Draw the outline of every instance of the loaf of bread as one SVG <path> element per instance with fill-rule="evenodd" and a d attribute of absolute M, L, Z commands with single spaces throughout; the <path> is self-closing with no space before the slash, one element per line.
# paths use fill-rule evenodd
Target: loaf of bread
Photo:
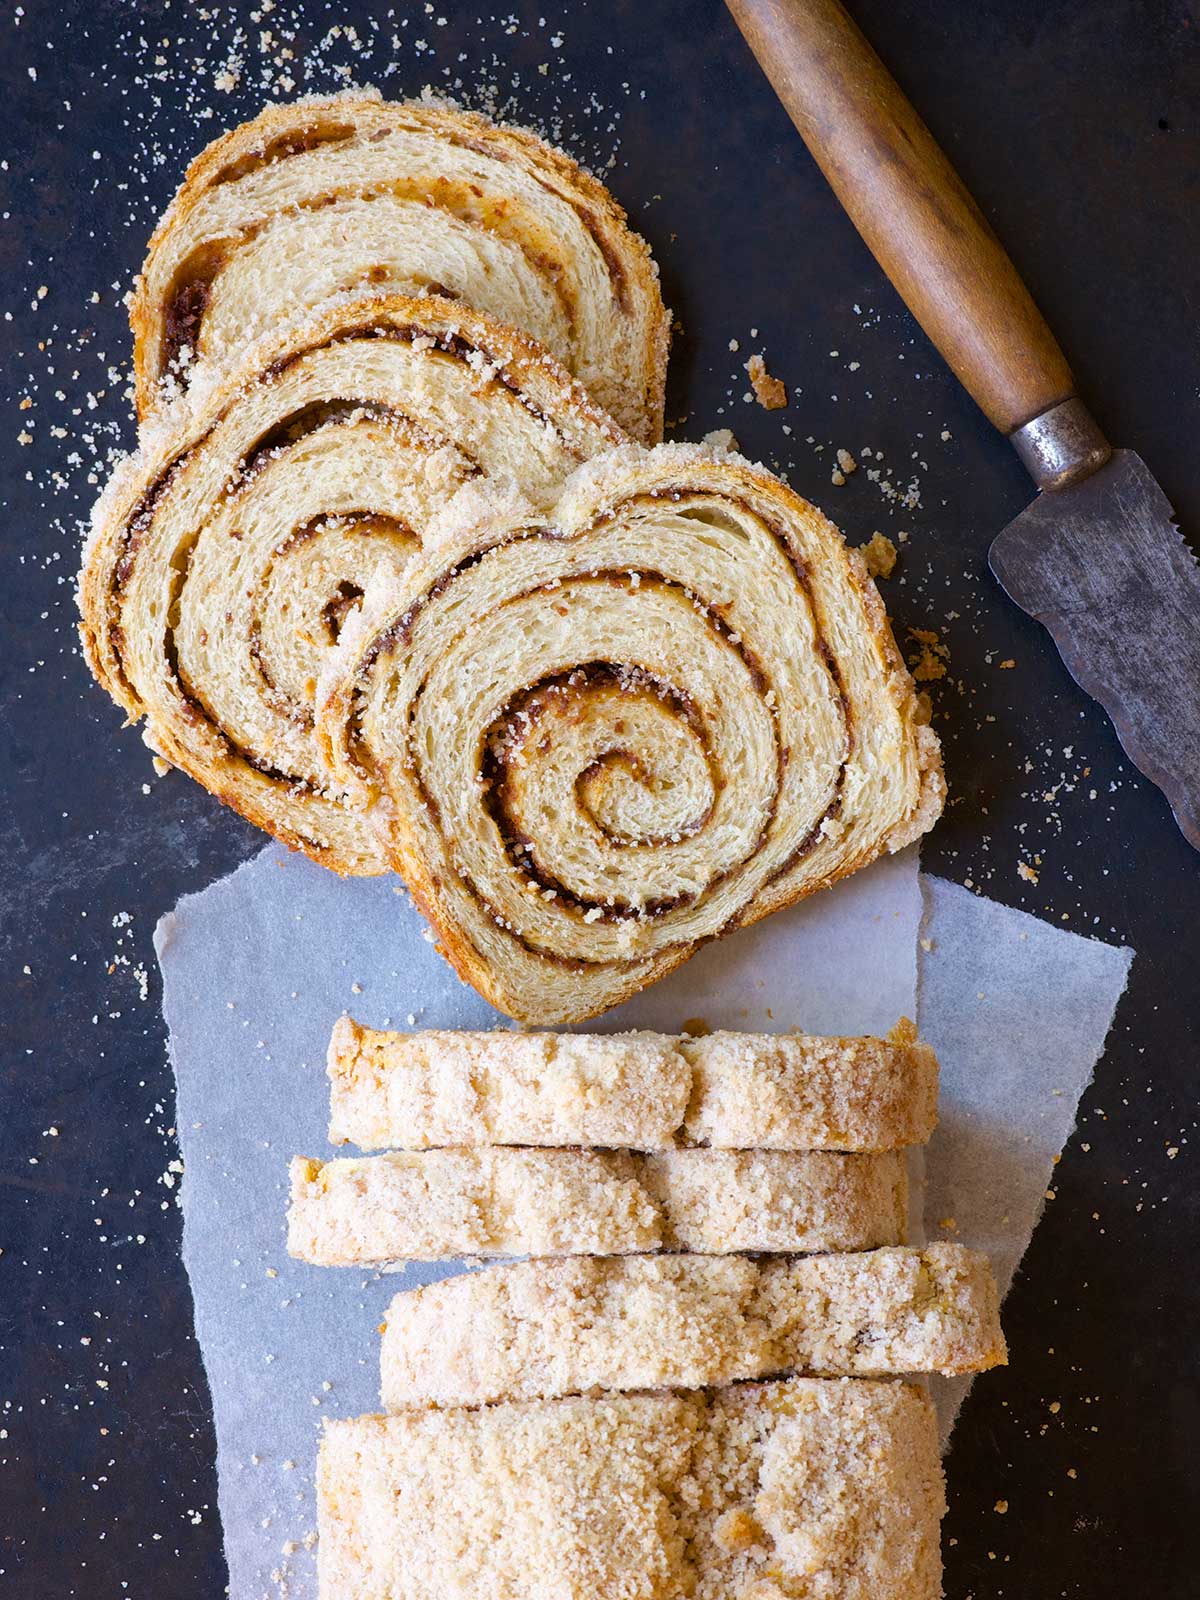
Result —
<path fill-rule="evenodd" d="M 891 1248 L 856 1254 L 758 1260 L 737 1256 L 680 1255 L 529 1261 L 457 1276 L 395 1296 L 388 1312 L 381 1343 L 381 1397 L 384 1408 L 467 1406 L 577 1394 L 712 1386 L 788 1372 L 873 1377 L 915 1372 L 978 1372 L 1006 1361 L 996 1286 L 985 1258 L 954 1244 L 934 1244 L 925 1249 Z"/>
<path fill-rule="evenodd" d="M 903 1242 L 907 1218 L 907 1176 L 903 1153 L 857 1154 L 684 1150 L 642 1155 L 620 1152 L 499 1148 L 389 1154 L 324 1162 L 299 1156 L 292 1161 L 287 1249 L 294 1256 L 318 1265 L 388 1266 L 402 1262 L 472 1256 L 622 1255 L 665 1249 L 705 1253 L 863 1250 Z"/>
<path fill-rule="evenodd" d="M 553 359 L 520 335 L 445 301 L 392 298 L 328 308 L 250 351 L 240 369 L 178 408 L 168 427 L 150 429 L 141 453 L 125 464 L 98 505 L 80 583 L 83 643 L 96 677 L 133 721 L 144 717 L 150 747 L 270 833 L 343 873 L 382 872 L 388 863 L 374 831 L 325 770 L 313 737 L 313 700 L 321 666 L 374 574 L 403 572 L 457 486 L 490 474 L 521 481 L 527 494 L 552 491 L 575 465 L 622 435 Z"/>
<path fill-rule="evenodd" d="M 420 555 L 394 585 L 382 578 L 353 627 L 345 629 L 319 693 L 318 732 L 336 780 L 375 809 L 387 855 L 409 884 L 459 973 L 503 1012 L 527 1022 L 551 1024 L 594 1016 L 677 966 L 704 942 L 797 900 L 920 836 L 939 815 L 944 789 L 939 751 L 864 565 L 823 517 L 769 474 L 725 453 L 663 445 L 651 452 L 624 447 L 581 467 L 546 520 L 483 514 Z"/>
<path fill-rule="evenodd" d="M 796 1379 L 700 1394 L 576 1398 L 466 1410 L 364 1417 L 327 1423 L 318 1464 L 319 1581 L 322 1600 L 679 1600 L 785 1600 L 936 1600 L 941 1595 L 939 1533 L 944 1500 L 933 1407 L 924 1393 L 902 1383 Z"/>
<path fill-rule="evenodd" d="M 153 237 L 131 303 L 138 413 L 145 419 L 163 396 L 188 386 L 198 363 L 210 370 L 227 364 L 263 334 L 336 295 L 374 289 L 449 297 L 533 336 L 552 353 L 634 437 L 648 444 L 660 439 L 669 323 L 651 255 L 607 190 L 568 157 L 534 136 L 441 103 L 393 103 L 361 92 L 270 106 L 250 122 L 225 134 L 197 156 Z"/>
<path fill-rule="evenodd" d="M 329 1141 L 367 1149 L 494 1145 L 622 1147 L 646 1151 L 695 1144 L 718 1148 L 886 1150 L 926 1141 L 935 1126 L 938 1069 L 935 1053 L 900 1029 L 891 1040 L 718 1032 L 695 1038 L 641 1032 L 609 1035 L 428 1030 L 411 1033 L 372 1030 L 342 1016 L 333 1029 L 327 1060 L 331 1089 Z"/>

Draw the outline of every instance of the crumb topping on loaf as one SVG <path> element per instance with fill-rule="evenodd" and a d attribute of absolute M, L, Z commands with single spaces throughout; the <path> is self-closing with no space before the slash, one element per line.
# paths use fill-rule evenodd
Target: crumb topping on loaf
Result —
<path fill-rule="evenodd" d="M 462 1256 L 629 1254 L 662 1249 L 707 1253 L 859 1250 L 901 1242 L 907 1222 L 907 1174 L 903 1153 L 854 1154 L 697 1150 L 645 1153 L 498 1148 L 399 1153 L 326 1162 L 298 1156 L 292 1162 L 288 1241 L 290 1254 L 318 1265 L 382 1265 Z"/>
<path fill-rule="evenodd" d="M 608 1035 L 427 1030 L 411 1033 L 373 1030 L 343 1016 L 333 1029 L 328 1052 L 331 1142 L 368 1149 L 490 1145 L 613 1147 L 650 1150 L 697 1144 L 719 1148 L 884 1150 L 926 1141 L 936 1121 L 937 1061 L 931 1049 L 914 1039 L 840 1038 L 717 1031 L 699 1038 L 642 1032 Z"/>

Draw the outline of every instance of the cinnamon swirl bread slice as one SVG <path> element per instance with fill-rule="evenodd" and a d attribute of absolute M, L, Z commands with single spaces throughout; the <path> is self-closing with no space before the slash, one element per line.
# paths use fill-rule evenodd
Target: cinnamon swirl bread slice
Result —
<path fill-rule="evenodd" d="M 332 658 L 320 698 L 318 732 L 336 778 L 377 807 L 386 852 L 413 889 L 459 972 L 503 1012 L 542 1025 L 592 1017 L 675 967 L 704 943 L 830 884 L 925 832 L 940 812 L 944 790 L 940 756 L 873 583 L 831 524 L 767 471 L 703 447 L 661 446 L 651 452 L 622 448 L 580 469 L 547 519 L 483 518 L 417 559 L 391 592 L 383 582 Z"/>
<path fill-rule="evenodd" d="M 653 259 L 608 191 L 568 157 L 533 135 L 439 103 L 385 103 L 376 94 L 358 93 L 273 106 L 217 140 L 197 157 L 155 233 L 131 304 L 138 411 L 144 419 L 162 395 L 189 386 L 195 364 L 221 364 L 268 330 L 334 294 L 366 288 L 449 296 L 536 337 L 635 438 L 650 444 L 661 436 L 668 325 Z"/>
<path fill-rule="evenodd" d="M 80 582 L 83 642 L 93 673 L 132 720 L 145 718 L 147 743 L 253 822 L 344 874 L 382 872 L 388 864 L 374 833 L 328 776 L 313 736 L 313 699 L 321 665 L 374 573 L 402 574 L 447 500 L 466 482 L 495 475 L 534 496 L 551 494 L 577 464 L 624 436 L 553 359 L 522 335 L 445 300 L 390 297 L 326 307 L 249 352 L 242 366 L 206 392 L 180 405 L 166 427 L 149 430 L 140 453 L 126 462 L 97 506 Z"/>

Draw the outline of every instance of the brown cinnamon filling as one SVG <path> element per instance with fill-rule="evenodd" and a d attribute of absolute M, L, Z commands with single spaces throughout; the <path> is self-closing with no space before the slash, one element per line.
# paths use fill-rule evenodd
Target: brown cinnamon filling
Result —
<path fill-rule="evenodd" d="M 213 240 L 196 247 L 178 267 L 164 297 L 163 325 L 158 358 L 158 378 L 173 375 L 183 388 L 189 383 L 189 372 L 180 367 L 180 357 L 186 347 L 194 360 L 198 352 L 203 320 L 211 297 L 213 285 L 236 242 L 230 240 Z"/>
<path fill-rule="evenodd" d="M 498 235 L 514 245 L 551 285 L 572 333 L 579 325 L 573 273 L 554 247 L 558 243 L 545 228 L 538 228 L 536 239 L 510 196 L 492 197 L 477 184 L 439 175 L 423 179 L 402 178 L 300 198 L 291 209 L 317 211 L 351 196 L 366 199 L 385 194 L 444 210 L 458 219 Z M 165 295 L 157 375 L 162 378 L 176 369 L 185 346 L 195 352 L 214 284 L 233 252 L 256 239 L 273 218 L 266 216 L 244 227 L 235 239 L 203 241 L 179 266 Z M 327 145 L 345 143 L 361 136 L 353 124 L 335 124 L 288 131 L 222 167 L 207 185 L 209 192 L 264 168 Z M 594 209 L 545 180 L 535 168 L 529 174 L 553 200 L 570 206 L 602 258 L 618 308 L 628 316 L 632 308 L 628 274 Z M 501 165 L 510 164 L 508 156 L 484 142 L 441 134 L 448 143 L 482 154 Z M 390 269 L 377 266 L 363 268 L 362 281 L 380 283 L 390 275 Z M 430 281 L 425 292 L 455 299 L 459 296 L 442 284 Z M 382 128 L 364 138 L 371 145 L 390 135 L 393 129 Z M 178 372 L 179 381 L 186 388 L 188 373 Z"/>
<path fill-rule="evenodd" d="M 661 916 L 695 901 L 696 896 L 680 896 L 636 906 L 616 901 L 611 906 L 587 902 L 568 889 L 537 860 L 536 843 L 513 826 L 507 811 L 506 724 L 517 710 L 536 720 L 540 709 L 539 697 L 551 692 L 586 693 L 590 686 L 630 669 L 607 662 L 591 662 L 522 692 L 521 698 L 499 714 L 484 741 L 481 775 L 484 800 L 512 866 L 543 890 L 552 891 L 562 908 L 608 922 Z M 795 848 L 766 881 L 773 882 L 795 867 L 819 843 L 825 823 L 840 814 L 847 768 L 855 745 L 854 715 L 833 653 L 820 631 L 820 619 L 806 565 L 783 528 L 737 496 L 715 496 L 710 489 L 684 487 L 670 491 L 672 500 L 692 495 L 721 499 L 768 530 L 794 574 L 817 628 L 816 650 L 827 670 L 841 707 L 844 744 L 828 804 Z M 486 550 L 449 569 L 388 629 L 376 636 L 360 660 L 359 683 L 383 654 L 410 641 L 417 616 L 461 574 L 485 558 Z M 471 892 L 486 914 L 524 949 L 570 970 L 614 963 L 562 957 L 516 930 L 472 883 Z M 744 661 L 756 689 L 763 693 L 770 685 L 763 668 L 714 607 L 701 608 L 706 621 Z M 663 496 L 645 491 L 611 507 L 590 526 L 604 525 L 637 503 L 656 504 Z M 695 726 L 696 710 L 687 697 L 664 685 L 672 710 Z M 411 777 L 435 825 L 441 812 L 417 765 Z M 571 582 L 604 582 L 627 588 L 633 583 L 627 571 L 590 573 Z M 505 546 L 523 538 L 564 538 L 560 529 L 517 529 L 502 542 Z M 651 581 L 681 587 L 664 574 L 639 567 L 639 585 Z M 748 856 L 760 851 L 776 819 L 775 804 Z M 725 926 L 697 942 L 704 943 L 742 922 L 745 909 L 734 914 Z M 372 763 L 353 730 L 349 741 L 369 770 Z M 792 754 L 787 748 L 777 751 L 779 784 Z M 739 868 L 733 866 L 706 886 L 709 893 Z M 618 758 L 629 753 L 613 750 L 608 756 Z"/>
<path fill-rule="evenodd" d="M 515 828 L 508 813 L 506 748 L 508 725 L 517 712 L 528 710 L 535 719 L 540 708 L 538 698 L 549 692 L 579 694 L 600 682 L 611 683 L 615 676 L 634 682 L 629 667 L 606 662 L 591 662 L 525 690 L 518 701 L 500 711 L 484 741 L 481 770 L 483 803 L 496 827 L 505 852 L 514 869 L 536 884 L 540 890 L 553 892 L 560 906 L 579 915 L 592 913 L 592 921 L 613 922 L 660 917 L 695 902 L 695 894 L 666 897 L 636 905 L 614 897 L 612 904 L 593 903 L 576 895 L 538 860 L 536 843 Z M 839 808 L 852 735 L 846 725 L 847 749 L 839 765 L 830 803 L 780 871 L 796 864 L 817 842 L 823 822 Z M 498 910 L 471 884 L 471 892 L 490 917 L 528 951 L 578 969 L 579 960 L 561 958 L 507 924 Z M 768 686 L 761 669 L 739 641 L 736 645 L 726 625 L 710 611 L 705 617 L 744 661 L 758 691 Z M 658 688 L 675 713 L 682 716 L 699 732 L 699 715 L 689 697 L 661 683 Z M 435 824 L 441 819 L 438 804 L 425 783 L 418 764 L 411 777 Z M 761 849 L 776 818 L 775 802 L 749 852 L 750 858 Z M 630 584 L 628 572 L 589 574 L 585 581 Z M 735 865 L 715 877 L 706 887 L 709 893 L 739 869 Z M 779 749 L 776 794 L 790 753 Z M 708 755 L 715 789 L 725 782 Z M 641 579 L 670 583 L 662 574 L 641 572 Z M 443 590 L 453 576 L 447 573 L 438 583 Z M 638 687 L 645 687 L 646 675 L 638 673 Z M 848 708 L 839 684 L 839 696 L 845 712 Z M 367 656 L 373 661 L 378 652 L 373 645 Z M 455 570 L 459 572 L 478 560 L 479 556 Z M 383 634 L 375 644 L 383 647 Z"/>
<path fill-rule="evenodd" d="M 401 414 L 365 401 L 315 402 L 280 420 L 260 438 L 239 464 L 234 484 L 241 485 L 263 467 L 267 458 L 322 427 L 342 424 L 363 413 L 389 420 Z M 169 621 L 163 636 L 163 652 L 179 693 L 181 715 L 192 724 L 206 723 L 228 757 L 240 759 L 257 772 L 295 792 L 321 797 L 323 790 L 306 778 L 279 770 L 240 744 L 223 727 L 217 714 L 182 671 L 174 641 L 173 624 Z M 167 466 L 142 495 L 124 528 L 121 554 L 114 565 L 110 602 L 116 601 L 129 579 L 139 550 L 152 528 L 155 510 L 176 474 L 213 433 L 211 428 L 195 444 Z M 278 691 L 262 659 L 261 640 L 256 630 L 251 639 L 250 654 L 276 709 L 306 727 L 312 728 L 312 712 Z M 364 531 L 414 538 L 413 531 L 396 519 L 369 512 L 363 514 Z M 168 617 L 175 618 L 190 566 L 190 545 L 185 563 L 173 572 Z M 133 693 L 123 670 L 124 632 L 114 615 L 107 633 L 118 671 Z M 349 592 L 351 585 L 340 586 L 348 592 L 334 598 L 325 620 L 330 627 L 336 613 L 339 628 L 356 602 Z M 322 518 L 295 531 L 276 551 L 277 556 L 295 543 L 320 533 Z"/>
<path fill-rule="evenodd" d="M 336 645 L 347 618 L 360 608 L 364 595 L 364 590 L 358 586 L 347 581 L 343 581 L 338 584 L 333 596 L 322 609 L 321 616 L 327 632 L 330 645 Z"/>
<path fill-rule="evenodd" d="M 294 156 L 306 153 L 325 145 L 345 142 L 355 137 L 358 130 L 353 124 L 338 123 L 327 125 L 315 125 L 285 132 L 268 141 L 258 149 L 252 150 L 221 168 L 209 181 L 208 188 L 214 189 L 248 176 L 254 172 Z"/>
<path fill-rule="evenodd" d="M 408 524 L 390 515 L 365 510 L 340 512 L 335 519 L 318 517 L 298 527 L 273 550 L 272 556 L 276 559 L 290 555 L 300 546 L 320 537 L 332 520 L 343 526 L 351 524 L 356 536 L 419 544 L 417 536 Z M 256 614 L 250 629 L 249 656 L 262 681 L 265 695 L 275 710 L 308 731 L 315 725 L 311 706 L 297 700 L 278 685 L 270 669 L 264 653 L 260 617 Z M 348 618 L 359 608 L 364 597 L 364 590 L 352 581 L 344 580 L 339 582 L 319 614 L 329 645 L 335 645 Z M 275 569 L 273 561 L 261 576 L 265 588 L 273 577 Z"/>
<path fill-rule="evenodd" d="M 263 434 L 241 460 L 235 474 L 235 487 L 244 485 L 275 454 L 322 427 L 347 423 L 365 415 L 385 422 L 404 423 L 423 435 L 421 425 L 398 410 L 368 400 L 317 401 L 282 418 Z M 115 601 L 130 579 L 137 553 L 152 528 L 157 507 L 176 474 L 219 425 L 219 420 L 175 460 L 169 463 L 144 492 L 126 522 L 113 568 L 110 602 Z M 196 689 L 183 681 L 169 628 L 163 641 L 168 663 L 180 690 L 183 713 L 189 720 L 205 719 L 230 755 L 244 760 L 249 767 L 293 790 L 319 795 L 322 791 L 306 779 L 278 771 L 232 740 Z M 327 345 L 365 337 L 380 337 L 404 341 L 431 337 L 442 352 L 462 359 L 478 348 L 456 334 L 434 334 L 422 327 L 366 324 L 338 332 L 332 339 L 291 354 L 262 375 L 268 379 L 279 375 L 297 361 Z M 125 676 L 122 655 L 124 636 L 114 607 L 108 630 L 109 645 L 114 654 L 115 670 L 133 696 L 138 692 Z M 517 395 L 532 414 L 550 423 L 501 368 L 495 376 Z M 354 600 L 342 597 L 346 602 L 326 618 L 327 624 L 340 628 Z M 174 576 L 171 608 L 173 612 L 186 580 L 186 567 Z M 286 711 L 311 725 L 311 713 L 288 700 Z M 254 657 L 267 685 L 272 687 L 259 653 Z M 411 536 L 411 531 L 395 523 L 390 531 Z M 468 464 L 476 474 L 483 470 L 467 455 Z"/>
<path fill-rule="evenodd" d="M 241 485 L 252 479 L 270 459 L 283 450 L 325 427 L 344 425 L 361 419 L 390 423 L 408 420 L 401 411 L 377 402 L 352 398 L 314 401 L 281 418 L 268 429 L 243 456 L 234 476 Z"/>
<path fill-rule="evenodd" d="M 690 695 L 639 669 L 597 660 L 545 679 L 525 690 L 498 715 L 484 739 L 482 771 L 483 804 L 496 826 L 511 863 L 544 890 L 552 891 L 563 905 L 582 912 L 600 910 L 600 920 L 615 921 L 661 914 L 691 902 L 695 896 L 667 897 L 634 905 L 615 896 L 611 904 L 600 905 L 575 895 L 539 860 L 537 841 L 520 831 L 511 820 L 513 789 L 523 748 L 536 737 L 537 727 L 556 701 L 567 703 L 600 689 L 616 689 L 626 694 L 651 693 L 673 714 L 685 721 L 702 745 L 715 792 L 725 784 L 706 741 L 703 724 Z M 643 770 L 634 754 L 618 747 L 607 751 L 576 776 L 576 795 L 591 773 L 614 761 L 639 775 Z M 701 830 L 712 807 L 679 833 L 691 836 Z M 666 844 L 665 837 L 637 842 Z M 609 840 L 616 848 L 633 841 Z"/>

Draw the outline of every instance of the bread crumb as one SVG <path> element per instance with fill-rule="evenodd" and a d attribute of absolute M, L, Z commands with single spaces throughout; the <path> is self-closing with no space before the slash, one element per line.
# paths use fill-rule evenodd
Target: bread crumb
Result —
<path fill-rule="evenodd" d="M 919 653 L 910 659 L 913 677 L 918 682 L 940 679 L 946 675 L 946 663 L 949 658 L 949 648 L 942 643 L 936 630 L 909 628 L 909 634 L 921 647 Z"/>
<path fill-rule="evenodd" d="M 1002 1515 L 1006 1514 L 1009 1508 L 1006 1500 L 1001 1499 L 996 1501 L 994 1507 L 994 1511 L 998 1514 Z"/>
<path fill-rule="evenodd" d="M 1039 873 L 1031 866 L 1023 861 L 1018 861 L 1017 866 L 1018 875 L 1025 881 L 1035 885 L 1039 882 Z"/>
<path fill-rule="evenodd" d="M 751 356 L 745 365 L 756 398 L 760 406 L 768 410 L 784 408 L 788 402 L 787 390 L 782 381 L 771 375 L 767 369 L 763 355 L 759 353 Z"/>
<path fill-rule="evenodd" d="M 896 547 L 888 536 L 876 530 L 869 541 L 859 548 L 869 574 L 874 578 L 889 578 L 894 570 L 898 554 Z"/>
<path fill-rule="evenodd" d="M 728 428 L 719 428 L 706 433 L 701 440 L 701 445 L 707 448 L 738 452 L 739 444 L 732 430 Z"/>
<path fill-rule="evenodd" d="M 744 1551 L 761 1541 L 761 1532 L 753 1517 L 744 1508 L 734 1508 L 722 1515 L 714 1526 L 713 1535 L 718 1545 L 729 1551 Z"/>

